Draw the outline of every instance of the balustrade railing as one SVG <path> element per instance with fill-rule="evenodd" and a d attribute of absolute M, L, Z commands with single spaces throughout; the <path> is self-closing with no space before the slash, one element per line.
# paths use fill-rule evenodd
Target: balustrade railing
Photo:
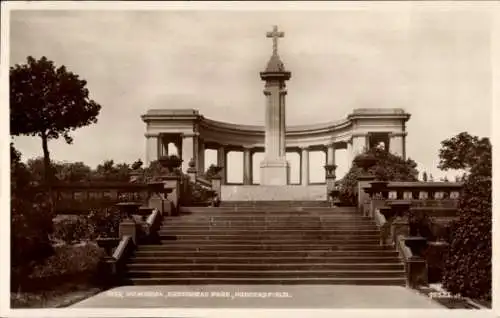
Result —
<path fill-rule="evenodd" d="M 463 183 L 437 182 L 383 182 L 378 181 L 363 189 L 369 195 L 362 207 L 364 213 L 374 218 L 381 231 L 380 238 L 380 245 L 391 245 L 396 247 L 405 263 L 407 276 L 407 282 L 409 286 L 428 285 L 429 270 L 433 270 L 442 265 L 442 259 L 436 263 L 436 255 L 444 256 L 448 245 L 444 240 L 444 233 L 448 224 L 458 218 L 458 206 Z M 434 260 L 429 264 L 430 256 Z"/>

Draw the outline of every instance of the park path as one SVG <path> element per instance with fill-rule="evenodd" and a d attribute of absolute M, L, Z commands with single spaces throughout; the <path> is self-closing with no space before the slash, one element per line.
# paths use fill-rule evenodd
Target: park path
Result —
<path fill-rule="evenodd" d="M 373 308 L 388 309 L 392 308 L 433 309 L 444 309 L 444 307 L 411 289 L 399 286 L 367 286 L 345 285 L 207 285 L 169 285 L 167 286 L 125 286 L 114 288 L 91 297 L 73 305 L 69 308 L 285 308 L 316 308 L 320 309 L 359 308 Z"/>

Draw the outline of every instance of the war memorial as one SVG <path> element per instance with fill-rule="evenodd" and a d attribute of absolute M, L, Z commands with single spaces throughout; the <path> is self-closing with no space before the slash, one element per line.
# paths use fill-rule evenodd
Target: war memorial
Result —
<path fill-rule="evenodd" d="M 447 225 L 459 220 L 459 201 L 463 194 L 464 182 L 397 181 L 378 178 L 372 169 L 380 158 L 388 154 L 399 163 L 406 164 L 406 124 L 412 116 L 401 108 L 355 108 L 345 119 L 310 125 L 288 126 L 286 122 L 287 81 L 292 80 L 292 72 L 286 68 L 279 54 L 278 43 L 286 35 L 275 26 L 265 37 L 272 39 L 272 52 L 265 68 L 259 75 L 264 84 L 261 112 L 265 119 L 265 126 L 242 125 L 205 118 L 197 109 L 150 109 L 140 117 L 145 125 L 145 162 L 133 166 L 128 181 L 119 183 L 83 182 L 50 184 L 57 215 L 88 214 L 92 211 L 112 207 L 120 213 L 115 233 L 95 237 L 95 242 L 105 254 L 99 264 L 100 276 L 105 287 L 101 293 L 73 304 L 70 308 L 163 308 L 172 307 L 333 308 L 446 308 L 444 304 L 432 300 L 430 295 L 443 295 L 446 291 L 433 289 L 432 284 L 442 280 L 444 259 L 450 247 Z M 336 150 L 346 150 L 349 165 L 358 169 L 352 184 L 351 200 L 342 200 L 336 173 Z M 230 151 L 243 152 L 243 182 L 239 184 L 228 183 L 227 156 Z M 311 183 L 309 175 L 311 150 L 325 153 L 325 183 Z M 292 185 L 286 153 L 295 153 L 300 155 L 300 182 Z M 208 149 L 217 151 L 217 165 L 212 167 L 215 173 L 206 178 L 205 154 Z M 252 179 L 255 153 L 264 153 L 264 158 L 259 164 L 260 183 Z M 462 299 L 462 307 L 479 308 Z M 153 166 L 158 167 L 153 176 L 147 171 Z M 172 145 L 177 149 L 175 155 L 168 152 Z"/>

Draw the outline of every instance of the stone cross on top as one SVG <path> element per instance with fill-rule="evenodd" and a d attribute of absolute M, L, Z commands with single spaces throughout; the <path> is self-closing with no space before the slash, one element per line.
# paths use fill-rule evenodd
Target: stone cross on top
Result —
<path fill-rule="evenodd" d="M 278 38 L 283 38 L 284 36 L 284 32 L 278 32 L 278 26 L 275 25 L 272 32 L 267 32 L 266 37 L 274 39 L 273 40 L 273 55 L 278 55 Z"/>

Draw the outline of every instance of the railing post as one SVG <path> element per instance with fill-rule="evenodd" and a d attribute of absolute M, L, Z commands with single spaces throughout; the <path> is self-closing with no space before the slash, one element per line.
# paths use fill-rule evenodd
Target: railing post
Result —
<path fill-rule="evenodd" d="M 191 182 L 194 183 L 196 182 L 196 178 L 197 174 L 196 164 L 194 160 L 194 158 L 191 158 L 188 164 L 188 166 L 187 173 Z"/>
<path fill-rule="evenodd" d="M 137 243 L 137 224 L 133 216 L 133 215 L 138 213 L 139 207 L 143 204 L 135 202 L 122 202 L 115 205 L 119 208 L 121 214 L 125 216 L 125 217 L 119 225 L 119 235 L 120 239 L 126 236 L 130 236 L 135 246 Z"/>

